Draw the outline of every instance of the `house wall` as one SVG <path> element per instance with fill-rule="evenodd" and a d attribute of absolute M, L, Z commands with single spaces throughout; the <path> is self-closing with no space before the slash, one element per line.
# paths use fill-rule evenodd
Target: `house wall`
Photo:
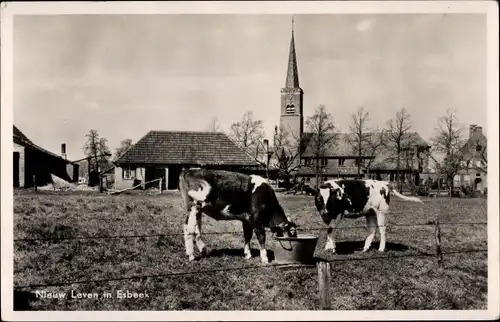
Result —
<path fill-rule="evenodd" d="M 25 183 L 25 148 L 22 146 L 18 144 L 14 143 L 14 146 L 13 151 L 19 153 L 19 174 L 18 172 L 19 178 L 19 187 L 24 187 Z"/>
<path fill-rule="evenodd" d="M 115 177 L 114 175 L 115 181 L 115 189 L 121 190 L 122 189 L 132 188 L 133 186 L 134 179 L 125 179 L 123 176 L 123 168 L 121 167 L 116 166 L 114 170 L 115 170 Z"/>

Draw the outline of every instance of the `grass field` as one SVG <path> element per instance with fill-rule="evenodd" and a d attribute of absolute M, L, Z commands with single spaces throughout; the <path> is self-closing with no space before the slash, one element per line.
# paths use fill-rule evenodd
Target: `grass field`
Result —
<path fill-rule="evenodd" d="M 14 198 L 14 239 L 64 237 L 68 238 L 97 236 L 175 234 L 170 236 L 105 239 L 92 239 L 14 242 L 14 285 L 47 284 L 76 281 L 157 275 L 169 273 L 255 266 L 259 268 L 151 278 L 134 279 L 20 289 L 15 292 L 15 299 L 22 309 L 39 310 L 318 310 L 317 269 L 267 267 L 260 263 L 257 240 L 253 238 L 254 258 L 244 260 L 242 227 L 240 222 L 217 222 L 205 216 L 203 220 L 203 232 L 237 231 L 237 234 L 206 234 L 204 239 L 216 252 L 210 257 L 189 263 L 184 252 L 182 225 L 185 216 L 178 192 L 165 192 L 162 196 L 140 191 L 116 196 L 81 192 L 77 193 L 16 191 Z M 487 309 L 487 253 L 469 253 L 444 255 L 444 270 L 438 270 L 435 257 L 407 257 L 382 259 L 374 258 L 434 253 L 434 227 L 429 225 L 403 226 L 396 225 L 425 224 L 439 217 L 440 222 L 487 222 L 486 199 L 424 199 L 424 205 L 392 199 L 388 217 L 387 250 L 384 254 L 373 250 L 366 253 L 355 252 L 362 247 L 366 232 L 363 228 L 340 229 L 337 233 L 337 256 L 324 252 L 326 231 L 312 231 L 320 235 L 315 256 L 326 259 L 350 259 L 332 262 L 331 298 L 333 310 L 479 309 Z M 442 225 L 442 252 L 487 249 L 487 225 Z M 312 197 L 278 195 L 286 212 L 303 228 L 324 227 L 315 210 Z M 146 298 L 118 299 L 116 295 L 117 290 L 148 293 Z M 64 299 L 36 298 L 35 290 L 68 294 Z M 98 293 L 99 299 L 72 299 L 71 293 Z M 340 227 L 364 226 L 364 219 L 343 220 Z M 271 252 L 274 246 L 268 232 L 268 248 Z M 112 298 L 102 298 L 103 291 L 113 293 Z M 30 307 L 23 307 L 23 302 L 30 297 Z M 378 233 L 371 248 L 377 249 Z"/>

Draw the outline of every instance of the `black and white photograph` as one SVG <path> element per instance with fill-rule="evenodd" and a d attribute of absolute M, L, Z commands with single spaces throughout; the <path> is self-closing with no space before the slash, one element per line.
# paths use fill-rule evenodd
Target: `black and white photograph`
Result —
<path fill-rule="evenodd" d="M 498 96 L 498 3 L 491 1 L 417 1 L 143 2 L 1 2 L 2 163 L 2 319 L 13 321 L 44 320 L 285 320 L 494 319 L 499 317 Z"/>

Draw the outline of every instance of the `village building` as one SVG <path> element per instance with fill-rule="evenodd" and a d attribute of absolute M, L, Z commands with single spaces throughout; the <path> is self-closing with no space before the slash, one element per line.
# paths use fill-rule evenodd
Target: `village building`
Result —
<path fill-rule="evenodd" d="M 482 127 L 474 124 L 475 125 L 470 125 L 468 138 L 461 150 L 461 168 L 458 173 L 454 178 L 454 187 L 470 187 L 474 190 L 484 193 L 487 188 L 487 139 L 483 132 Z"/>
<path fill-rule="evenodd" d="M 35 183 L 38 186 L 43 186 L 52 183 L 52 174 L 69 182 L 78 182 L 78 178 L 79 166 L 66 159 L 65 144 L 62 144 L 62 151 L 61 155 L 55 154 L 35 144 L 14 125 L 13 128 L 13 184 L 14 188 L 26 188 L 33 187 Z"/>
<path fill-rule="evenodd" d="M 280 129 L 289 135 L 291 141 L 296 141 L 300 142 L 290 154 L 298 154 L 295 174 L 296 179 L 306 178 L 314 185 L 314 178 L 320 175 L 324 181 L 333 178 L 351 178 L 358 177 L 358 163 L 362 162 L 365 166 L 359 176 L 392 181 L 396 179 L 397 167 L 396 156 L 394 150 L 389 148 L 390 145 L 386 135 L 383 140 L 385 144 L 372 155 L 365 155 L 360 158 L 351 144 L 353 142 L 351 133 L 326 134 L 337 137 L 324 147 L 320 155 L 316 152 L 315 135 L 304 131 L 304 90 L 300 87 L 293 27 L 290 44 L 285 87 L 281 89 L 280 124 Z M 420 174 L 428 171 L 429 158 L 428 153 L 430 146 L 417 132 L 407 133 L 403 139 L 403 150 L 400 156 L 400 178 L 404 181 L 415 184 L 421 183 Z M 275 152 L 273 158 L 274 164 L 279 163 L 279 159 L 285 157 L 283 150 Z"/>
<path fill-rule="evenodd" d="M 236 145 L 225 133 L 217 132 L 171 131 L 150 131 L 120 157 L 115 162 L 114 175 L 115 189 L 132 188 L 136 182 L 147 182 L 161 178 L 163 190 L 178 190 L 179 176 L 182 170 L 186 168 L 200 167 L 236 171 L 246 173 L 254 173 L 261 174 L 265 173 L 265 169 L 262 165 Z M 158 181 L 152 185 L 158 187 Z"/>

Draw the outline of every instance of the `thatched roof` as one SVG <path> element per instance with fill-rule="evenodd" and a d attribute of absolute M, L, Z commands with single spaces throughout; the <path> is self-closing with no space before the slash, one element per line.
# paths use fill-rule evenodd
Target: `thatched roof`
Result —
<path fill-rule="evenodd" d="M 235 144 L 225 133 L 215 132 L 166 131 L 150 131 L 131 148 L 115 161 L 116 164 L 125 164 L 129 163 L 136 164 L 191 164 L 203 166 L 208 165 L 252 166 L 261 166 L 253 158 Z"/>

